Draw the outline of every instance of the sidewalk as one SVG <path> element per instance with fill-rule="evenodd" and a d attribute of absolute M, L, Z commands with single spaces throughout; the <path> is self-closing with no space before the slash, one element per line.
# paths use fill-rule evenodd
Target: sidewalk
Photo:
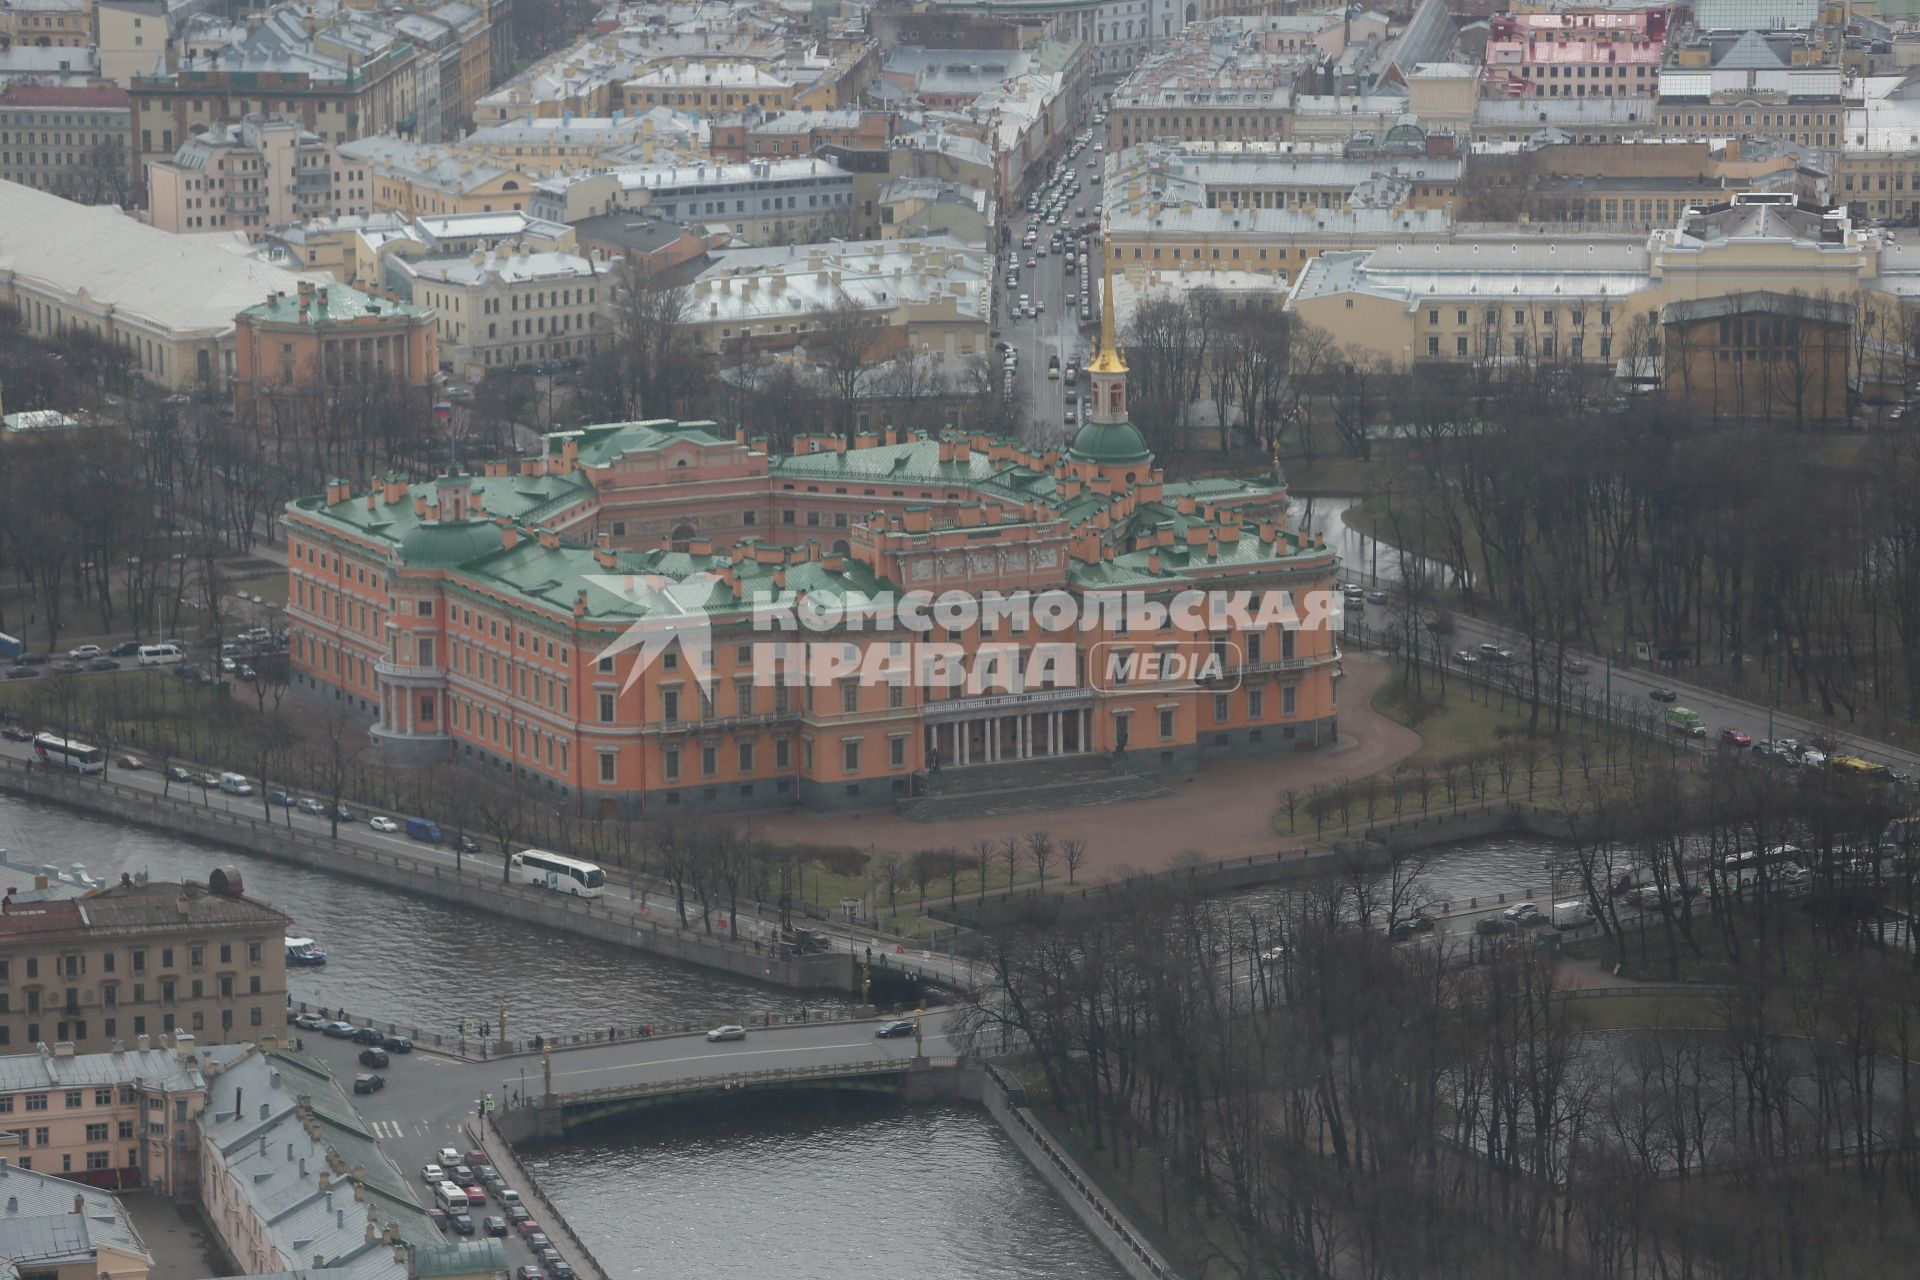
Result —
<path fill-rule="evenodd" d="M 1318 752 L 1208 764 L 1192 777 L 1176 780 L 1177 794 L 1154 799 L 941 823 L 918 823 L 890 813 L 797 813 L 781 820 L 778 838 L 786 841 L 873 848 L 905 854 L 925 848 L 956 847 L 964 852 L 980 839 L 995 840 L 1042 830 L 1086 840 L 1089 858 L 1076 877 L 1096 882 L 1128 869 L 1158 870 L 1187 849 L 1198 849 L 1210 862 L 1272 853 L 1280 848 L 1308 843 L 1308 837 L 1283 837 L 1271 827 L 1280 793 L 1289 787 L 1303 793 L 1317 785 L 1338 783 L 1388 770 L 1421 747 L 1420 735 L 1370 708 L 1373 695 L 1391 674 L 1387 662 L 1372 654 L 1348 654 L 1343 660 L 1346 673 L 1339 686 L 1341 737 L 1334 747 Z"/>
<path fill-rule="evenodd" d="M 572 1266 L 580 1280 L 609 1280 L 606 1272 L 543 1193 L 509 1146 L 499 1136 L 491 1124 L 483 1124 L 470 1115 L 464 1123 L 467 1133 L 489 1157 L 489 1161 L 511 1187 L 519 1192 L 523 1203 L 568 1264 Z"/>

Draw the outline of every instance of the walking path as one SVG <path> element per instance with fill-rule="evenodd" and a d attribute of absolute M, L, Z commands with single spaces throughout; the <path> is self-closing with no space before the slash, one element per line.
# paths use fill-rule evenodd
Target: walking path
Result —
<path fill-rule="evenodd" d="M 783 816 L 769 834 L 786 841 L 865 847 L 903 853 L 948 846 L 966 849 L 978 840 L 1040 831 L 1086 840 L 1089 859 L 1079 873 L 1093 881 L 1127 869 L 1158 870 L 1186 849 L 1200 849 L 1211 862 L 1305 846 L 1310 837 L 1282 837 L 1271 826 L 1280 793 L 1289 787 L 1299 792 L 1388 770 L 1422 746 L 1420 735 L 1370 708 L 1373 696 L 1390 675 L 1388 663 L 1372 654 L 1350 654 L 1343 659 L 1345 674 L 1337 685 L 1341 734 L 1337 746 L 1321 751 L 1207 764 L 1197 775 L 1175 780 L 1176 794 L 1147 800 L 947 822 L 916 822 L 892 813 L 797 813 Z"/>

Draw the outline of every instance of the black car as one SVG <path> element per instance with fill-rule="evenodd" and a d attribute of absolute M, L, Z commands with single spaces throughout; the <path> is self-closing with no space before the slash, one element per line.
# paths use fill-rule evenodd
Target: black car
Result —
<path fill-rule="evenodd" d="M 482 852 L 481 844 L 471 836 L 462 835 L 457 838 L 457 846 L 460 852 L 466 854 L 478 854 Z"/>
<path fill-rule="evenodd" d="M 549 1275 L 552 1280 L 576 1280 L 576 1273 L 570 1265 L 564 1261 L 555 1261 L 549 1268 Z"/>
<path fill-rule="evenodd" d="M 472 1215 L 465 1213 L 458 1213 L 451 1216 L 453 1228 L 457 1234 L 468 1236 L 474 1235 L 476 1230 Z"/>
<path fill-rule="evenodd" d="M 19 726 L 10 724 L 0 728 L 0 738 L 10 741 L 19 742 L 31 742 L 34 736 L 32 732 Z"/>
<path fill-rule="evenodd" d="M 383 1076 L 376 1074 L 362 1074 L 356 1076 L 354 1080 L 354 1093 L 359 1094 L 370 1094 L 383 1089 L 386 1083 Z M 471 1234 L 471 1221 L 469 1225 L 466 1234 Z"/>
<path fill-rule="evenodd" d="M 185 783 L 191 783 L 195 781 L 194 775 L 184 768 L 177 766 L 169 766 L 166 771 L 166 776 L 173 781 Z"/>
<path fill-rule="evenodd" d="M 22 653 L 18 660 L 22 664 L 30 666 L 40 666 L 50 664 L 53 660 L 53 655 L 49 653 Z"/>
<path fill-rule="evenodd" d="M 363 1050 L 358 1057 L 360 1064 L 369 1068 L 385 1069 L 390 1065 L 390 1057 L 384 1050 L 376 1048 L 368 1048 Z"/>
<path fill-rule="evenodd" d="M 413 1052 L 413 1042 L 407 1037 L 394 1035 L 385 1037 L 381 1043 L 382 1047 L 389 1052 L 403 1054 Z"/>
<path fill-rule="evenodd" d="M 1396 940 L 1409 938 L 1418 933 L 1434 931 L 1435 923 L 1432 917 L 1419 913 L 1395 922 L 1390 930 L 1390 937 Z"/>
<path fill-rule="evenodd" d="M 120 670 L 121 663 L 110 657 L 96 657 L 86 664 L 88 669 L 98 672 Z"/>
<path fill-rule="evenodd" d="M 7 679 L 25 679 L 36 678 L 41 674 L 35 667 L 23 665 L 15 665 L 7 668 L 4 673 Z"/>
<path fill-rule="evenodd" d="M 141 646 L 141 642 L 134 640 L 128 640 L 116 644 L 107 650 L 108 655 L 112 657 L 121 657 L 136 656 Z"/>
<path fill-rule="evenodd" d="M 384 1043 L 385 1036 L 374 1028 L 370 1026 L 357 1028 L 350 1038 L 356 1043 L 369 1046 L 378 1046 Z"/>
<path fill-rule="evenodd" d="M 1490 936 L 1503 935 L 1509 932 L 1507 923 L 1499 917 L 1489 916 L 1476 920 L 1473 931 L 1480 936 Z"/>
<path fill-rule="evenodd" d="M 1664 703 L 1677 703 L 1677 693 L 1673 690 L 1662 688 L 1656 688 L 1649 691 L 1648 697 L 1652 700 Z"/>
<path fill-rule="evenodd" d="M 915 1030 L 912 1021 L 896 1019 L 883 1024 L 875 1029 L 875 1038 L 891 1038 L 911 1036 Z"/>

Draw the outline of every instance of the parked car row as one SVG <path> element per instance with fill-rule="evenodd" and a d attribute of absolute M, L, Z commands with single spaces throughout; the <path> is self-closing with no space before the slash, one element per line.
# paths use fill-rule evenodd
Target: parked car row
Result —
<path fill-rule="evenodd" d="M 485 1151 L 442 1148 L 436 1159 L 420 1168 L 422 1183 L 432 1190 L 433 1203 L 428 1212 L 438 1226 L 459 1235 L 473 1235 L 483 1231 L 489 1237 L 504 1237 L 517 1232 L 539 1262 L 520 1266 L 515 1273 L 517 1280 L 577 1280 L 574 1271 L 501 1173 L 488 1162 Z M 489 1202 L 500 1210 L 476 1223 L 472 1210 L 489 1206 Z"/>

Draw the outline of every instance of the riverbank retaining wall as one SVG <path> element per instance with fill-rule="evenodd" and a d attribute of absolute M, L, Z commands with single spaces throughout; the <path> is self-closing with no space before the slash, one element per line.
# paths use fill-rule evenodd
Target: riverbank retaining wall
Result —
<path fill-rule="evenodd" d="M 842 952 L 784 957 L 698 932 L 635 917 L 629 902 L 613 898 L 596 902 L 502 882 L 496 859 L 473 857 L 474 867 L 456 870 L 393 851 L 368 849 L 353 843 L 312 836 L 250 817 L 102 780 L 27 768 L 15 760 L 0 757 L 0 790 L 91 814 L 367 882 L 717 970 L 754 981 L 801 990 L 857 991 L 859 983 L 850 957 Z"/>
<path fill-rule="evenodd" d="M 920 1066 L 905 1075 L 899 1094 L 909 1104 L 960 1102 L 983 1107 L 1018 1150 L 1101 1245 L 1134 1280 L 1174 1280 L 1180 1273 L 1136 1230 L 1077 1162 L 1049 1137 L 1042 1122 L 1027 1108 L 1018 1086 L 996 1068 L 955 1063 Z M 554 1140 L 565 1130 L 557 1104 L 537 1105 L 495 1112 L 489 1117 L 491 1136 L 507 1147 Z M 549 1214 L 540 1220 L 562 1222 L 562 1229 L 577 1242 L 549 1201 Z M 584 1243 L 579 1243 L 580 1252 L 591 1255 Z M 744 1101 L 753 1091 L 740 1092 Z"/>
<path fill-rule="evenodd" d="M 1208 896 L 1326 873 L 1329 858 L 1355 856 L 1381 860 L 1429 849 L 1497 837 L 1527 835 L 1545 840 L 1566 841 L 1574 834 L 1564 818 L 1526 806 L 1494 804 L 1485 808 L 1405 820 L 1346 837 L 1321 848 L 1288 850 L 1233 860 L 1172 868 L 1066 890 L 1057 885 L 1043 894 L 1037 887 L 979 903 L 929 907 L 930 916 L 979 929 L 1021 917 L 1037 909 L 1077 910 L 1099 903 L 1104 895 L 1123 887 L 1138 888 L 1151 883 L 1179 884 L 1183 890 Z"/>

